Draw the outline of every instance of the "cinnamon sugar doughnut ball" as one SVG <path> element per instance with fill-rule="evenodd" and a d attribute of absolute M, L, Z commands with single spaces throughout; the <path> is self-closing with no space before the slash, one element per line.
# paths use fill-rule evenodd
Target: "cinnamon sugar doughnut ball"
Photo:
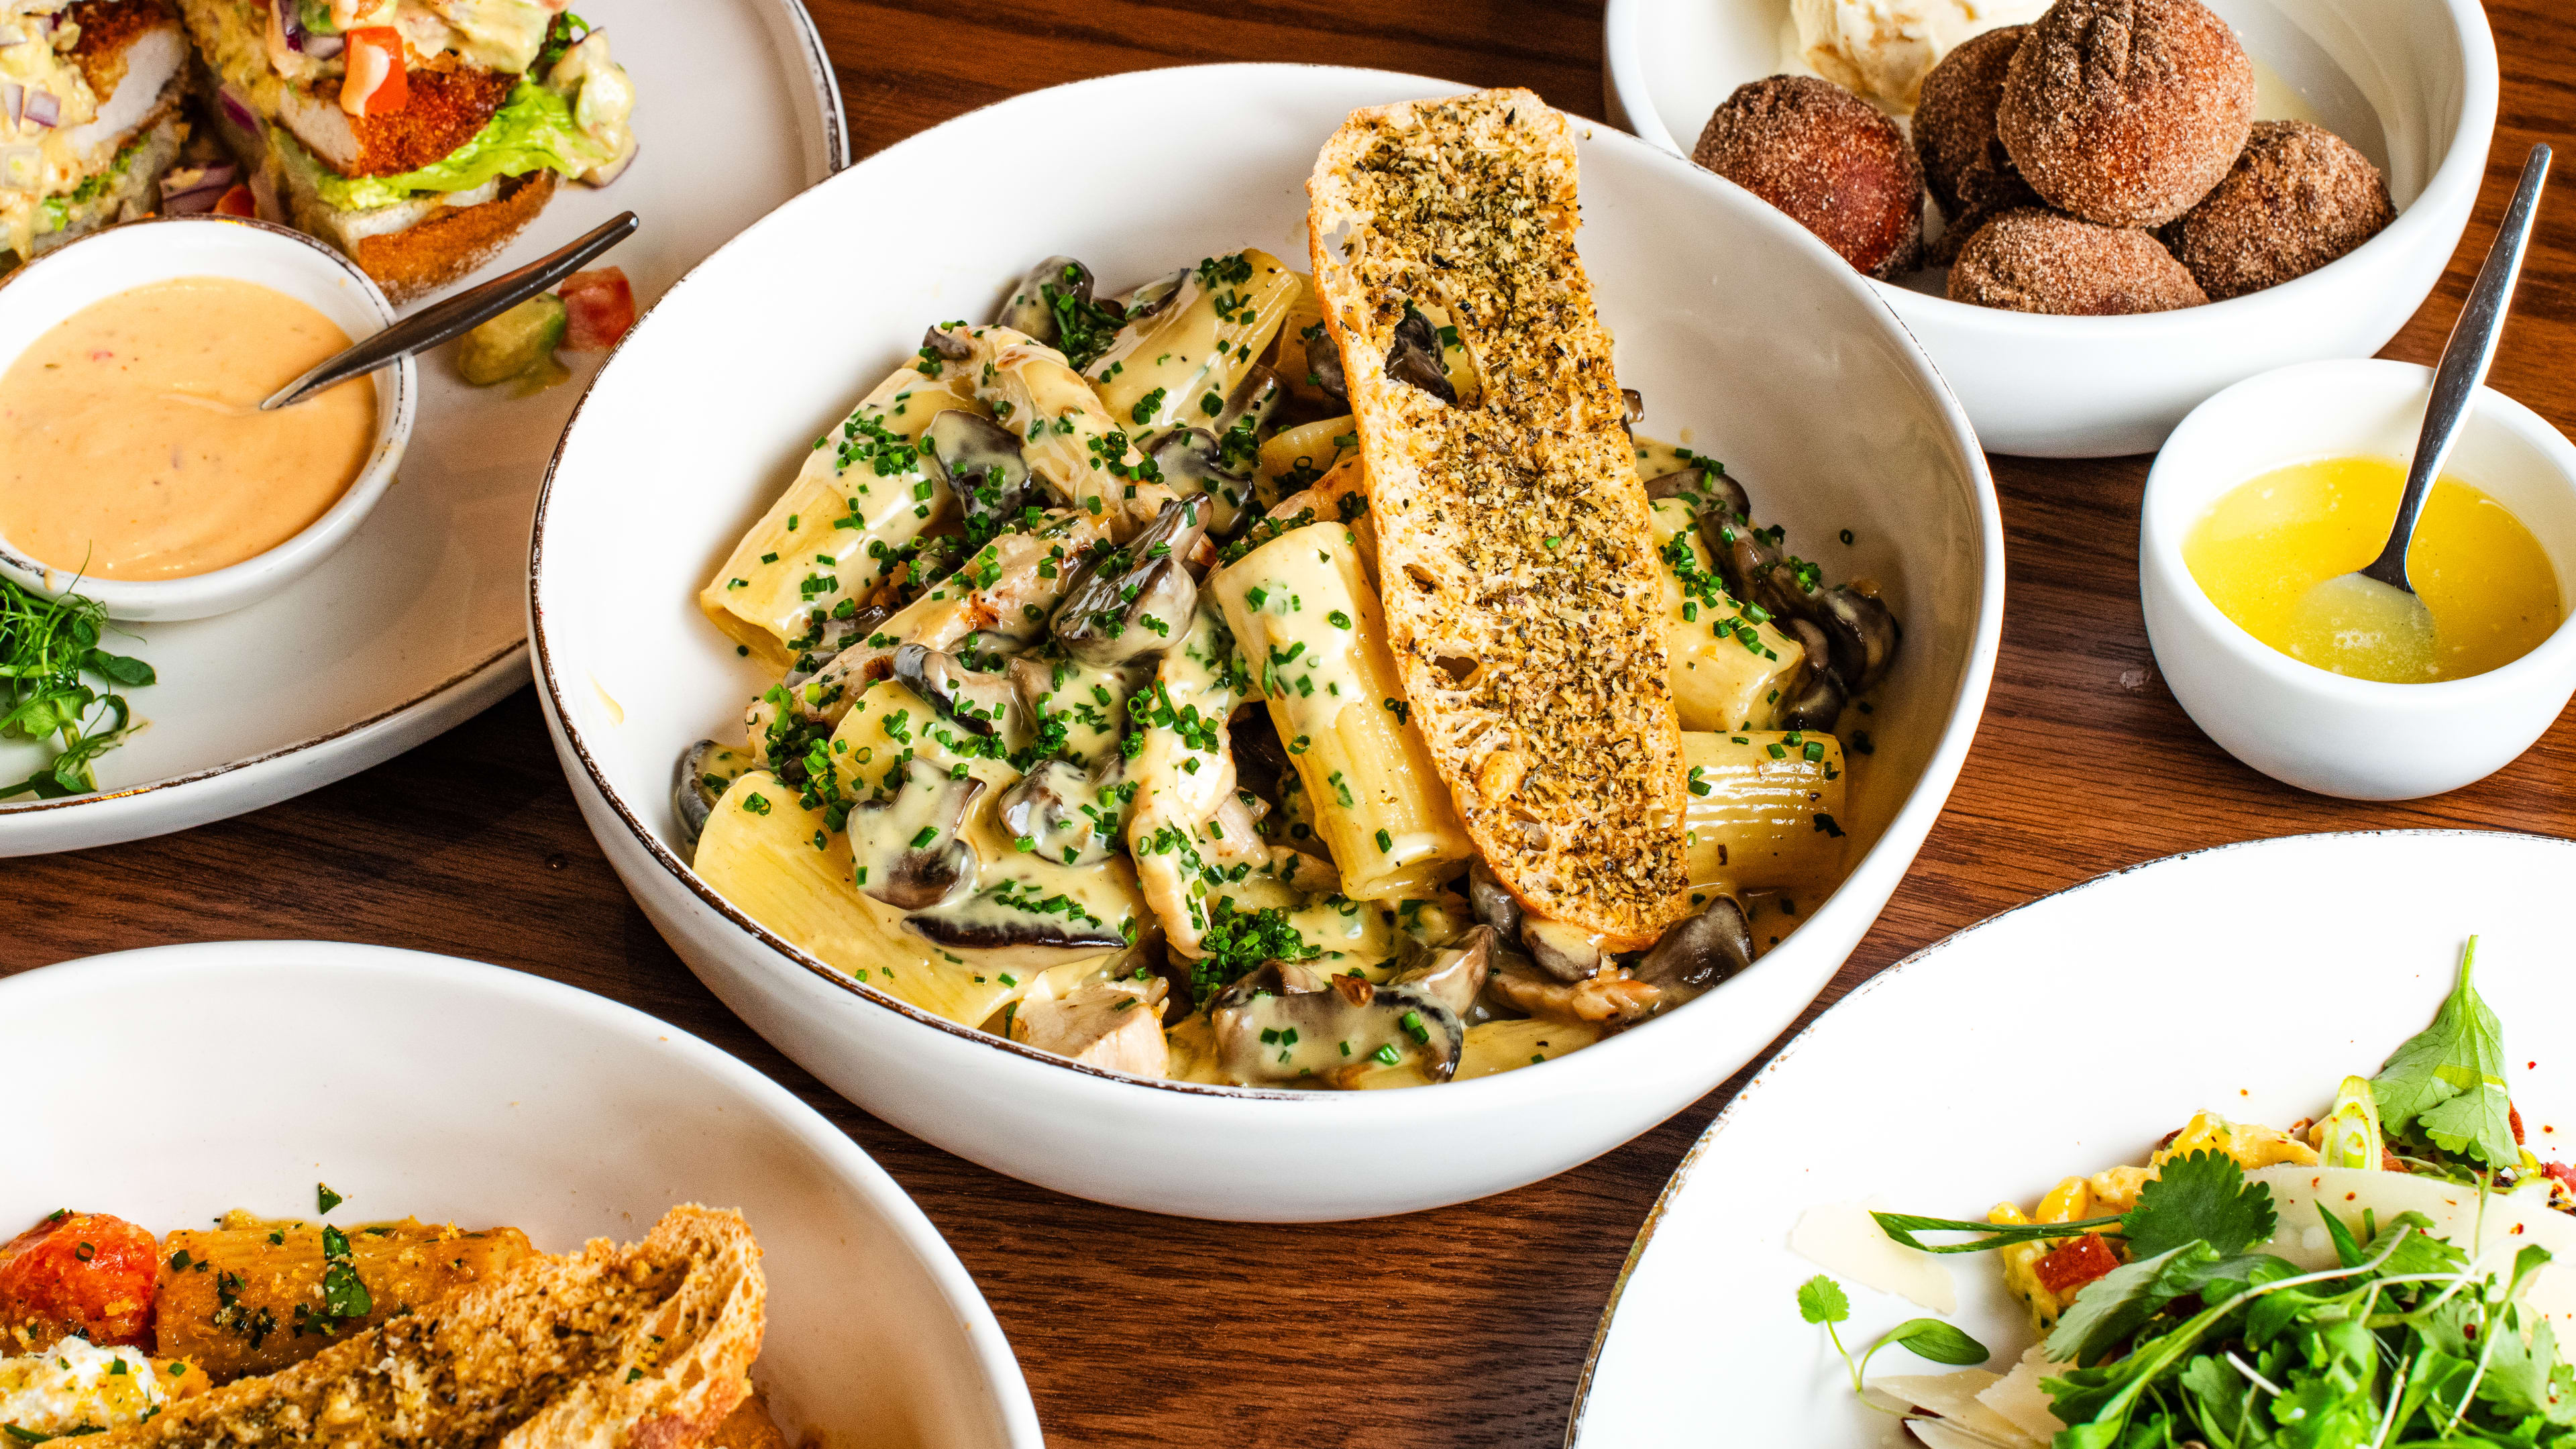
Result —
<path fill-rule="evenodd" d="M 2252 65 L 2227 24 L 2195 0 L 2058 0 L 2029 30 L 2009 63 L 1996 120 L 1999 137 L 2024 179 L 2053 206 L 2084 220 L 2111 226 L 2158 226 L 2182 214 L 2225 176 L 2249 135 L 2255 98 Z"/>
<path fill-rule="evenodd" d="M 1988 221 L 1964 244 L 1949 275 L 1948 296 L 1960 302 L 2015 311 L 2064 315 L 2118 315 L 2170 310 L 2204 304 L 2208 299 L 2189 273 L 2148 232 L 2102 226 L 2037 208 L 2012 209 Z"/>
<path fill-rule="evenodd" d="M 2336 135 L 2304 121 L 2257 121 L 2242 154 L 2214 189 L 2167 230 L 2174 254 L 2213 300 L 2234 297 L 2293 280 L 2350 252 L 2394 220 L 2394 208 L 2382 174 L 2366 157 Z"/>
<path fill-rule="evenodd" d="M 1920 260 L 1923 181 L 1916 155 L 1894 123 L 1870 105 L 1829 82 L 1811 77 L 1777 75 L 1741 86 L 1713 112 L 1694 149 L 1693 161 L 1747 188 L 1807 228 L 1863 273 L 1883 280 L 1913 269 Z"/>
<path fill-rule="evenodd" d="M 2015 207 L 2040 205 L 2039 197 L 2015 169 L 1996 132 L 1996 115 L 2009 62 L 2028 27 L 2015 25 L 1984 32 L 1955 48 L 1925 77 L 1912 122 L 1913 141 L 1931 196 L 1949 225 L 1933 256 L 1936 262 L 1950 258 L 1989 216 Z"/>

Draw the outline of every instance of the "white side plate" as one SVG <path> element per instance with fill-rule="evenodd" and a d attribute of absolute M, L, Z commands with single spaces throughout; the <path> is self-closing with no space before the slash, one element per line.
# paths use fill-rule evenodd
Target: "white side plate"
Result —
<path fill-rule="evenodd" d="M 669 1206 L 690 1201 L 742 1211 L 761 1245 L 769 1296 L 765 1348 L 753 1371 L 791 1441 L 854 1449 L 1043 1449 L 1034 1408 L 1005 1338 L 963 1267 L 902 1189 L 824 1117 L 733 1056 L 643 1013 L 567 986 L 488 965 L 378 947 L 316 942 L 243 942 L 163 947 L 67 963 L 0 981 L 0 1058 L 18 1072 L 0 1191 L 0 1234 L 12 1234 L 58 1207 L 115 1214 L 158 1234 L 240 1207 L 263 1215 L 310 1217 L 321 1181 L 346 1197 L 334 1221 L 349 1225 L 409 1216 L 464 1226 L 517 1225 L 544 1251 L 572 1251 L 593 1236 L 636 1241 Z"/>
<path fill-rule="evenodd" d="M 127 696 L 151 726 L 99 761 L 101 793 L 57 801 L 0 803 L 0 857 L 93 847 L 185 829 L 273 804 L 377 764 L 471 717 L 527 680 L 522 592 L 530 510 L 551 452 L 599 360 L 577 361 L 574 381 L 529 399 L 465 386 L 444 349 L 422 360 L 420 421 L 395 484 L 355 538 L 313 573 L 257 606 L 212 620 L 140 626 L 108 647 L 149 660 L 161 681 Z M 626 270 L 642 307 L 749 222 L 848 162 L 839 92 L 818 37 L 798 0 L 693 0 L 686 8 L 641 0 L 604 0 L 587 7 L 636 81 L 639 158 L 608 190 L 566 186 L 537 221 L 478 278 L 537 258 L 626 208 L 640 213 L 642 230 L 604 260 Z M 25 778 L 49 756 L 30 744 L 0 743 L 0 782 Z"/>
<path fill-rule="evenodd" d="M 1706 1446 L 1719 1423 L 1727 1441 L 1791 1449 L 1913 1446 L 1893 1417 L 1862 1405 L 1823 1332 L 1800 1321 L 1794 1289 L 1822 1269 L 1787 1249 L 1788 1233 L 1808 1206 L 1884 1195 L 1899 1210 L 1976 1219 L 1998 1200 L 2028 1204 L 2066 1175 L 2137 1161 L 2196 1110 L 2279 1126 L 2322 1113 L 2344 1075 L 2375 1073 L 2394 1047 L 2424 1028 L 2451 987 L 2464 939 L 2480 935 L 2476 987 L 2504 1022 L 2514 1097 L 2540 1156 L 2562 1159 L 2576 1142 L 2576 1060 L 2555 1045 L 2576 1004 L 2564 943 L 2576 929 L 2576 842 L 2502 833 L 2425 831 L 2291 837 L 2170 857 L 2052 895 L 1952 936 L 1868 981 L 1780 1050 L 1695 1144 L 1642 1227 L 1579 1385 L 1566 1442 L 1592 1449 Z M 1988 1368 L 2008 1369 L 2033 1339 L 1990 1257 L 1950 1258 L 1960 1297 L 1955 1321 L 1995 1352 Z M 1854 1309 L 1844 1342 L 1864 1344 L 1923 1309 L 1842 1277 Z M 1872 1363 L 1873 1373 L 1940 1372 L 1893 1349 Z"/>

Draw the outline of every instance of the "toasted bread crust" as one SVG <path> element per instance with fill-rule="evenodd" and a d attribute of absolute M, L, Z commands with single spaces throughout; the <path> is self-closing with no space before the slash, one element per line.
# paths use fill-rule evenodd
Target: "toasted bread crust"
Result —
<path fill-rule="evenodd" d="M 1357 110 L 1323 148 L 1309 184 L 1311 253 L 1327 326 L 1340 346 L 1368 477 L 1390 639 L 1409 698 L 1470 835 L 1499 879 L 1535 913 L 1602 935 L 1617 948 L 1644 947 L 1687 911 L 1683 767 L 1668 675 L 1648 502 L 1631 465 L 1610 347 L 1576 251 L 1576 158 L 1568 121 L 1523 89 Z M 1415 296 L 1448 307 L 1484 379 L 1476 405 L 1454 406 L 1386 373 L 1392 333 Z"/>
<path fill-rule="evenodd" d="M 398 304 L 460 279 L 480 267 L 538 216 L 552 196 L 558 182 L 554 171 L 541 171 L 506 181 L 497 199 L 477 206 L 451 209 L 399 232 L 362 239 L 354 259 Z"/>
<path fill-rule="evenodd" d="M 640 1244 L 622 1247 L 597 1239 L 575 1256 L 533 1258 L 515 1270 L 350 1339 L 288 1369 L 172 1403 L 156 1418 L 86 1440 L 94 1448 L 330 1445 L 350 1449 L 496 1444 L 509 1449 L 576 1443 L 670 1449 L 697 1444 L 744 1401 L 765 1320 L 765 1290 L 756 1243 L 739 1215 L 691 1205 L 671 1209 Z"/>
<path fill-rule="evenodd" d="M 136 40 L 153 31 L 178 25 L 178 18 L 163 0 L 74 0 L 62 10 L 62 19 L 78 25 L 77 37 L 69 56 L 102 104 L 117 91 L 126 71 L 126 51 Z"/>
<path fill-rule="evenodd" d="M 408 100 L 401 110 L 386 114 L 345 118 L 358 147 L 350 164 L 333 168 L 351 177 L 394 176 L 443 160 L 478 135 L 507 101 L 516 84 L 516 77 L 460 67 L 444 56 L 445 64 L 434 62 L 415 65 L 407 72 Z M 317 100 L 336 108 L 341 81 L 336 76 L 317 79 L 308 92 Z"/>

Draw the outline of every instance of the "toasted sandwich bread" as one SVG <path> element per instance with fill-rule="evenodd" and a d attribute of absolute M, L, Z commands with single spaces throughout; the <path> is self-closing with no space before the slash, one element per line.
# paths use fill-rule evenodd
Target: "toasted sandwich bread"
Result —
<path fill-rule="evenodd" d="M 1576 251 L 1576 158 L 1568 121 L 1526 90 L 1499 90 L 1356 111 L 1323 147 L 1309 184 L 1311 255 L 1327 328 L 1340 346 L 1368 481 L 1390 641 L 1413 711 L 1471 837 L 1500 881 L 1534 913 L 1600 935 L 1614 948 L 1642 948 L 1688 911 L 1684 839 L 1685 772 L 1671 696 L 1648 500 L 1631 464 L 1610 347 Z M 1456 404 L 1388 371 L 1395 331 L 1414 302 L 1446 308 L 1481 374 L 1481 396 Z"/>
<path fill-rule="evenodd" d="M 538 1257 L 405 1317 L 394 1318 L 290 1368 L 173 1402 L 157 1417 L 83 1440 L 88 1449 L 332 1446 L 336 1449 L 581 1446 L 615 1449 L 685 1449 L 704 1443 L 750 1395 L 748 1370 L 759 1352 L 765 1319 L 765 1289 L 757 1246 L 739 1214 L 690 1205 L 671 1209 L 641 1243 L 621 1247 L 599 1239 L 571 1257 Z"/>

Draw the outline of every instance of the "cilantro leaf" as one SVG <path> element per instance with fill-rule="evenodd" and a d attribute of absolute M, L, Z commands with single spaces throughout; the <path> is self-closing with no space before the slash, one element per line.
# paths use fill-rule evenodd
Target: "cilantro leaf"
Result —
<path fill-rule="evenodd" d="M 1819 1274 L 1800 1285 L 1795 1294 L 1802 1319 L 1809 1324 L 1830 1324 L 1845 1321 L 1849 1318 L 1849 1304 L 1846 1294 L 1832 1278 Z"/>
<path fill-rule="evenodd" d="M 2122 1217 L 2123 1226 L 2132 1258 L 2150 1258 L 2195 1240 L 2207 1242 L 2218 1257 L 2231 1257 L 2272 1236 L 2277 1219 L 2268 1184 L 2245 1184 L 2243 1170 L 2231 1157 L 2212 1152 L 2196 1152 L 2163 1162 L 2157 1176 L 2144 1184 L 2136 1207 Z"/>
<path fill-rule="evenodd" d="M 2464 949 L 2455 987 L 2430 1026 L 2397 1048 L 2370 1083 L 2387 1131 L 2396 1136 L 2419 1136 L 2445 1151 L 2463 1154 L 2494 1168 L 2518 1164 L 2522 1157 L 2511 1131 L 2500 1021 L 2477 995 L 2472 985 L 2476 939 L 2472 936 Z"/>

